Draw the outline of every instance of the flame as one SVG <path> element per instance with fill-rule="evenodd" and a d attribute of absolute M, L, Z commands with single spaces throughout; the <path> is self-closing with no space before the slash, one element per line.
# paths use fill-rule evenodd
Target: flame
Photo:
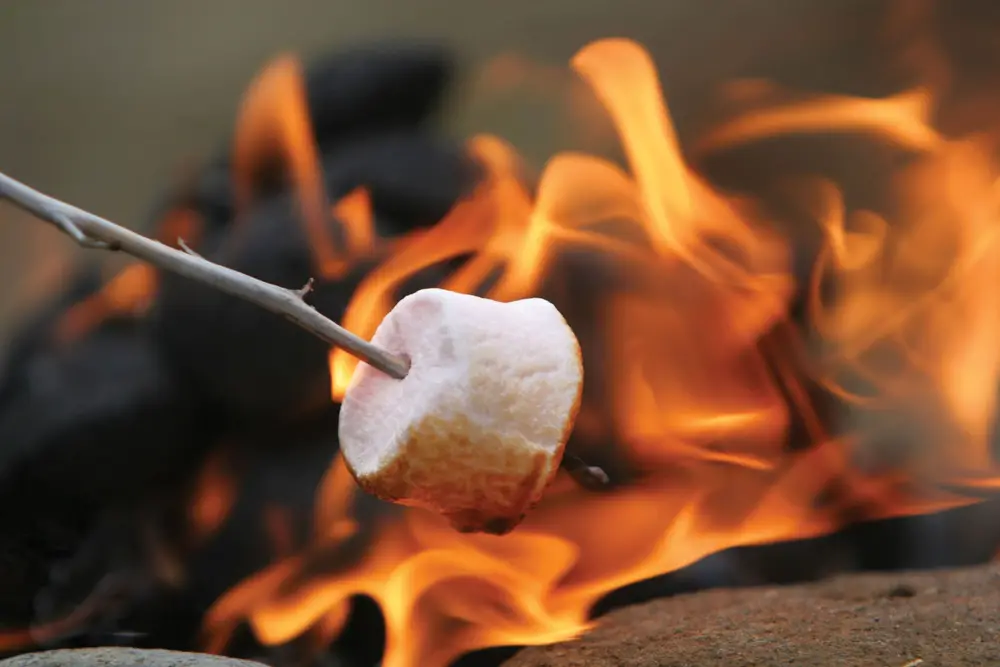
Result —
<path fill-rule="evenodd" d="M 224 451 L 219 449 L 209 457 L 199 472 L 188 508 L 188 525 L 194 539 L 202 539 L 216 532 L 226 519 L 235 504 L 238 492 L 237 483 L 230 471 L 230 463 Z"/>
<path fill-rule="evenodd" d="M 146 312 L 152 304 L 158 282 L 156 270 L 150 265 L 142 264 L 133 264 L 120 271 L 97 292 L 68 309 L 61 317 L 54 333 L 56 340 L 68 341 L 77 339 L 108 318 L 114 316 L 138 316 Z"/>
<path fill-rule="evenodd" d="M 328 203 L 321 162 L 310 117 L 304 75 L 300 61 L 293 55 L 284 55 L 274 59 L 252 83 L 243 99 L 237 119 L 233 152 L 235 198 L 238 211 L 245 213 L 251 206 L 258 169 L 276 160 L 288 170 L 301 210 L 301 217 L 319 278 L 325 280 L 341 279 L 361 260 L 376 254 L 383 246 L 375 234 L 370 195 L 365 188 L 357 188 L 330 207 Z"/>
<path fill-rule="evenodd" d="M 343 458 L 338 455 L 330 469 L 324 477 L 317 494 L 315 512 L 315 524 L 318 531 L 316 537 L 319 542 L 342 541 L 356 534 L 359 526 L 350 514 L 351 505 L 356 486 Z"/>
<path fill-rule="evenodd" d="M 152 305 L 159 285 L 157 270 L 150 264 L 131 264 L 122 269 L 95 293 L 75 304 L 62 314 L 55 327 L 54 340 L 64 343 L 79 339 L 103 322 L 112 317 L 139 317 L 147 313 Z M 165 244 L 175 244 L 181 239 L 195 246 L 200 239 L 201 221 L 196 213 L 186 208 L 176 208 L 168 211 L 157 223 L 156 238 Z"/>
<path fill-rule="evenodd" d="M 530 209 L 530 199 L 515 175 L 516 161 L 513 151 L 508 145 L 494 138 L 482 137 L 471 141 L 470 150 L 483 164 L 487 172 L 475 196 L 469 201 L 460 203 L 451 213 L 430 231 L 404 238 L 396 251 L 371 272 L 356 292 L 345 313 L 342 326 L 369 339 L 393 304 L 393 294 L 403 281 L 415 272 L 456 257 L 482 250 L 444 285 L 448 289 L 472 292 L 489 273 L 516 249 L 515 244 L 521 240 L 519 229 L 525 226 Z M 340 349 L 333 349 L 330 358 L 333 397 L 340 401 L 358 361 Z M 504 232 L 504 222 L 512 227 L 510 232 Z"/>
<path fill-rule="evenodd" d="M 881 99 L 829 96 L 774 102 L 775 88 L 752 83 L 732 90 L 749 107 L 693 144 L 700 156 L 767 139 L 810 133 L 861 134 L 914 153 L 914 158 L 892 175 L 886 210 L 852 210 L 837 184 L 813 178 L 800 190 L 825 241 L 810 281 L 799 286 L 791 271 L 791 243 L 754 200 L 722 191 L 697 172 L 683 154 L 650 56 L 632 40 L 610 39 L 590 43 L 571 60 L 572 69 L 595 92 L 614 124 L 626 156 L 626 167 L 584 153 L 562 152 L 547 162 L 533 194 L 521 181 L 522 166 L 513 148 L 496 137 L 476 136 L 468 147 L 487 172 L 479 187 L 434 227 L 381 247 L 369 223 L 360 224 L 350 252 L 383 252 L 380 262 L 356 290 L 342 324 L 367 339 L 394 304 L 406 279 L 429 267 L 465 258 L 441 287 L 506 300 L 551 293 L 559 306 L 579 264 L 606 277 L 590 295 L 594 321 L 570 321 L 584 335 L 586 359 L 600 366 L 599 400 L 609 407 L 607 425 L 596 412 L 583 412 L 580 425 L 607 434 L 641 473 L 634 482 L 606 493 L 586 493 L 561 478 L 519 529 L 506 537 L 458 534 L 439 518 L 412 508 L 376 522 L 370 547 L 354 562 L 321 568 L 330 553 L 360 533 L 350 513 L 355 488 L 339 457 L 318 494 L 314 545 L 232 588 L 206 615 L 209 648 L 220 650 L 232 628 L 245 619 L 264 644 L 280 644 L 313 631 L 332 637 L 343 627 L 351 597 L 364 594 L 379 602 L 387 623 L 384 667 L 440 666 L 477 647 L 554 643 L 592 628 L 589 609 L 604 595 L 633 582 L 672 571 L 727 548 L 823 535 L 842 527 L 847 514 L 859 521 L 930 512 L 977 502 L 974 491 L 1000 488 L 989 447 L 1000 364 L 1000 248 L 997 241 L 999 170 L 985 139 L 945 137 L 930 124 L 935 101 L 926 88 Z M 895 413 L 920 421 L 906 465 L 861 467 L 872 438 L 864 418 Z M 856 428 L 831 432 L 814 397 L 819 386 L 845 403 Z M 338 349 L 330 353 L 333 399 L 340 400 L 358 362 Z M 798 286 L 809 296 L 810 333 L 790 319 L 790 305 Z M 338 218 L 370 221 L 370 206 L 342 200 Z M 807 442 L 787 443 L 793 423 L 803 424 Z"/>
<path fill-rule="evenodd" d="M 333 207 L 332 213 L 344 226 L 347 250 L 351 257 L 363 257 L 374 253 L 376 248 L 376 241 L 374 225 L 374 216 L 370 194 L 366 188 L 359 187 L 341 198 Z"/>
<path fill-rule="evenodd" d="M 707 133 L 697 145 L 702 152 L 727 148 L 769 137 L 820 132 L 863 133 L 915 150 L 930 151 L 938 147 L 944 139 L 928 124 L 933 100 L 929 89 L 920 88 L 884 99 L 873 99 L 828 95 L 816 97 L 793 104 L 744 115 Z"/>
<path fill-rule="evenodd" d="M 255 171 L 274 154 L 287 166 L 296 189 L 304 225 L 319 275 L 325 279 L 342 277 L 348 269 L 348 264 L 328 231 L 329 211 L 318 150 L 315 144 L 301 64 L 294 56 L 284 55 L 271 62 L 251 85 L 243 100 L 237 120 L 233 152 L 235 196 L 238 210 L 245 211 L 250 207 L 254 187 Z"/>

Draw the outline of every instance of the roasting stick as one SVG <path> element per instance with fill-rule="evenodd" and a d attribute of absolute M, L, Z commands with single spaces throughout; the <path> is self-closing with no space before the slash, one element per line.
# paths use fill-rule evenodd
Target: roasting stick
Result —
<path fill-rule="evenodd" d="M 55 225 L 83 247 L 125 252 L 158 267 L 206 284 L 255 304 L 288 319 L 328 343 L 340 347 L 372 366 L 396 379 L 404 378 L 408 370 L 407 362 L 366 341 L 325 317 L 303 300 L 310 288 L 309 284 L 301 290 L 291 290 L 274 285 L 211 262 L 190 251 L 177 250 L 157 241 L 145 237 L 100 217 L 50 197 L 0 172 L 0 196 L 26 211 Z"/>
<path fill-rule="evenodd" d="M 339 347 L 378 370 L 396 379 L 403 379 L 410 368 L 407 361 L 359 337 L 318 312 L 303 299 L 311 289 L 311 282 L 301 289 L 293 290 L 268 283 L 212 262 L 191 251 L 179 240 L 183 250 L 178 250 L 129 230 L 110 221 L 42 193 L 0 172 L 0 198 L 35 216 L 56 226 L 82 247 L 123 252 L 157 267 L 203 283 L 252 303 L 287 319 L 329 344 Z M 561 465 L 583 488 L 594 489 L 607 484 L 608 478 L 602 469 L 587 465 L 577 457 L 566 455 Z"/>
<path fill-rule="evenodd" d="M 561 462 L 561 467 L 579 484 L 586 489 L 595 491 L 608 484 L 610 480 L 607 474 L 602 468 L 590 465 L 580 458 L 569 453 L 565 453 Z"/>

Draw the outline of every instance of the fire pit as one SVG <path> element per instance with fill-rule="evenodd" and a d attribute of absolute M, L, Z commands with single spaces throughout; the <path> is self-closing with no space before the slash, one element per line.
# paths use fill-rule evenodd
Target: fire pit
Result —
<path fill-rule="evenodd" d="M 881 93 L 796 90 L 759 78 L 726 81 L 696 131 L 677 132 L 655 61 L 639 41 L 607 37 L 582 46 L 562 72 L 507 56 L 491 62 L 481 79 L 494 89 L 523 83 L 566 95 L 593 148 L 554 154 L 536 174 L 511 143 L 489 133 L 452 141 L 430 123 L 452 79 L 448 52 L 427 46 L 374 47 L 308 62 L 286 55 L 271 61 L 248 86 L 229 142 L 215 159 L 170 191 L 152 215 L 157 239 L 290 290 L 313 280 L 312 306 L 366 339 L 400 297 L 428 285 L 507 301 L 540 294 L 558 306 L 581 341 L 586 372 L 583 405 L 567 450 L 610 473 L 607 490 L 584 489 L 562 473 L 522 525 L 504 537 L 458 534 L 439 516 L 382 503 L 358 491 L 336 448 L 338 405 L 358 361 L 269 312 L 180 276 L 132 263 L 108 281 L 88 270 L 19 331 L 0 382 L 0 503 L 4 507 L 0 649 L 11 655 L 44 649 L 115 645 L 212 653 L 284 666 L 334 664 L 398 667 L 501 664 L 520 648 L 584 639 L 568 647 L 525 649 L 511 665 L 764 663 L 787 659 L 826 665 L 796 641 L 824 625 L 783 612 L 821 603 L 842 630 L 863 617 L 902 619 L 925 603 L 939 610 L 989 605 L 976 589 L 995 585 L 995 570 L 834 580 L 804 588 L 759 588 L 861 571 L 988 564 L 1000 546 L 994 425 L 1000 356 L 997 126 L 977 85 L 989 76 L 965 63 L 942 9 L 911 5 L 891 15 L 897 58 L 877 76 L 896 79 Z M 884 654 L 837 653 L 836 662 L 946 660 L 917 641 Z M 981 615 L 967 626 L 984 638 L 997 627 Z M 987 646 L 968 659 L 996 659 Z"/>

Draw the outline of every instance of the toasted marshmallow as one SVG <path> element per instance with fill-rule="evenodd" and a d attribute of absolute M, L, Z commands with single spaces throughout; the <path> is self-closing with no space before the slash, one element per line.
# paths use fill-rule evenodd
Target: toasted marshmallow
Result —
<path fill-rule="evenodd" d="M 362 362 L 357 367 L 342 403 L 339 428 L 340 447 L 348 467 L 362 489 L 385 500 L 440 512 L 459 531 L 504 534 L 516 527 L 540 497 L 557 472 L 581 402 L 583 371 L 579 343 L 563 317 L 549 301 L 533 298 L 506 303 L 440 289 L 425 289 L 402 299 L 380 324 L 371 342 L 409 361 L 410 369 L 403 380 L 395 379 Z"/>

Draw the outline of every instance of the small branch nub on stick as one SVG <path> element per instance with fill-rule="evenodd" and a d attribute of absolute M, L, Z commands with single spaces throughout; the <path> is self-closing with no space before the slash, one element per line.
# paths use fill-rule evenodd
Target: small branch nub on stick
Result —
<path fill-rule="evenodd" d="M 588 490 L 601 490 L 609 484 L 610 480 L 606 472 L 600 467 L 588 465 L 585 461 L 574 455 L 568 454 L 564 454 L 561 466 L 573 479 L 579 485 Z"/>
<path fill-rule="evenodd" d="M 299 298 L 304 300 L 305 297 L 313 291 L 314 285 L 314 279 L 310 277 L 307 283 L 303 287 L 299 289 L 294 291 Z"/>

